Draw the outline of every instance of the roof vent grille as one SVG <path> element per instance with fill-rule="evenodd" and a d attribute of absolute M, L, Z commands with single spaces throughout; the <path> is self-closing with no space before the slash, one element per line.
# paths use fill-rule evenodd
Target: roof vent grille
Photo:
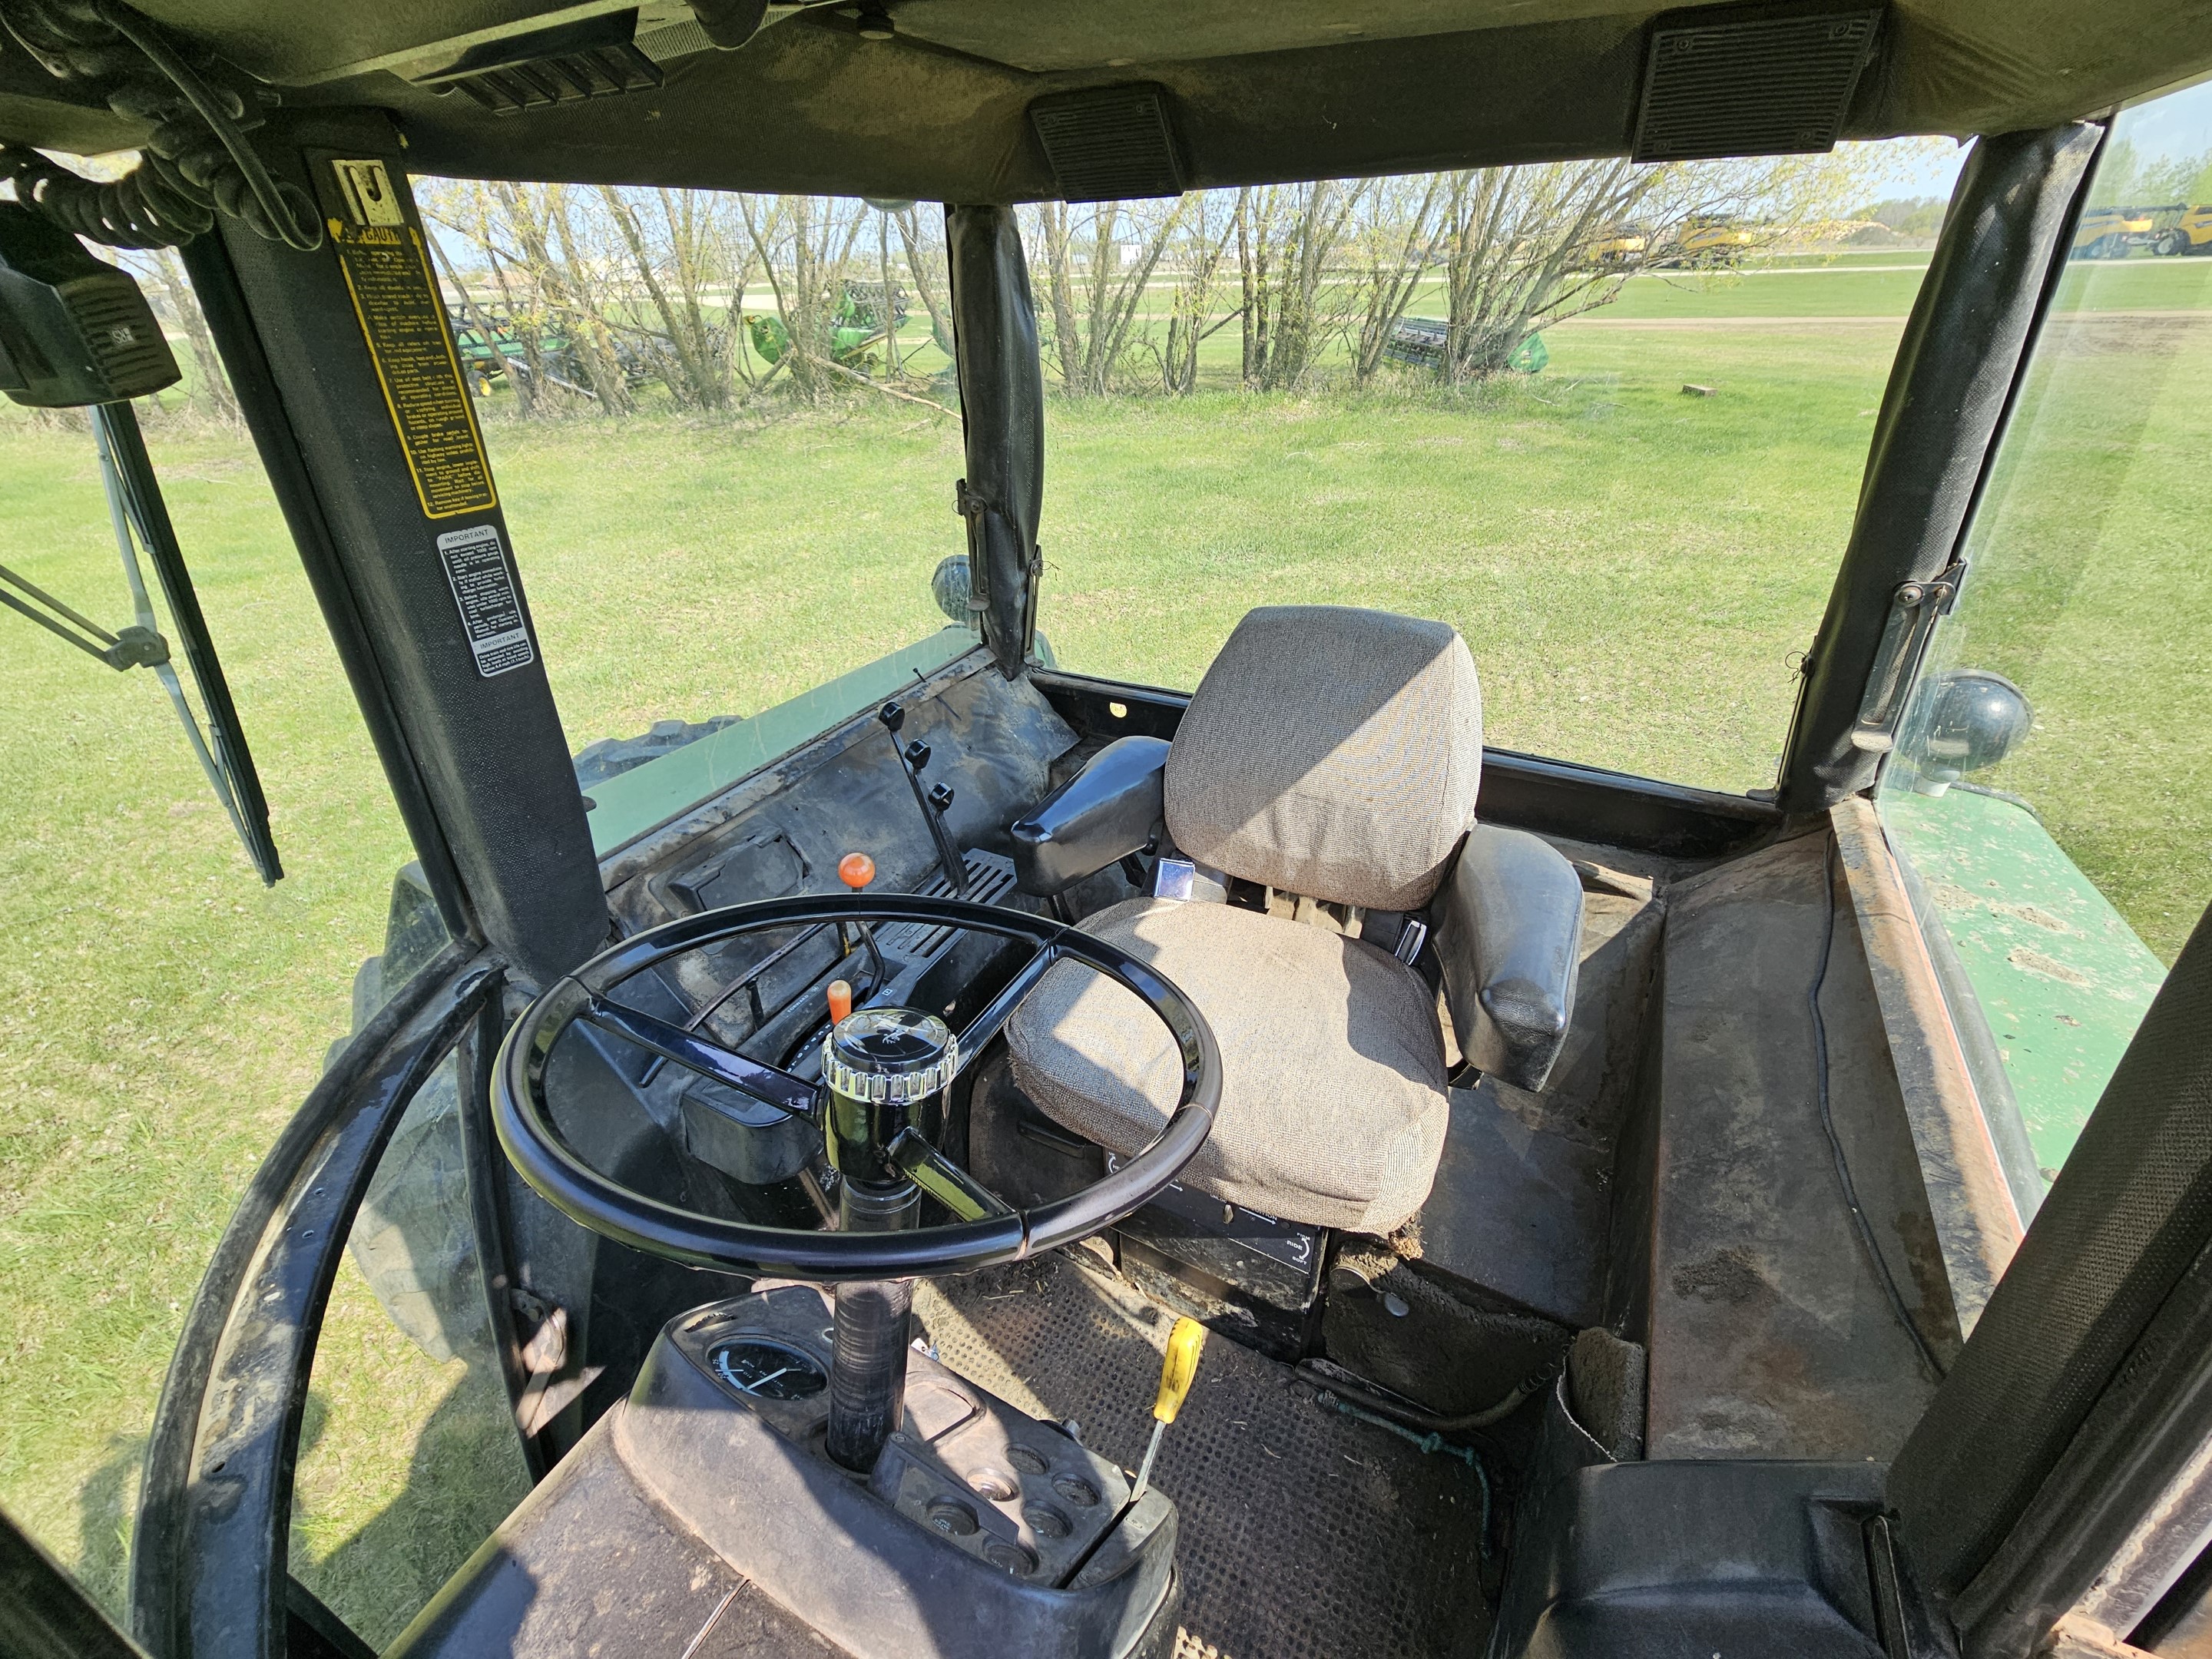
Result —
<path fill-rule="evenodd" d="M 1762 8 L 1753 13 L 1702 9 L 1664 14 L 1653 25 L 1632 152 L 1634 161 L 1649 162 L 1830 150 L 1837 141 L 1852 94 L 1875 40 L 1883 9 L 1862 7 L 1848 10 Z"/>
<path fill-rule="evenodd" d="M 1054 173 L 1061 199 L 1071 202 L 1112 200 L 1180 195 L 1188 186 L 1170 124 L 1162 88 L 1152 84 L 1136 84 L 1048 96 L 1032 102 L 1028 112 Z"/>
<path fill-rule="evenodd" d="M 502 115 L 613 95 L 664 84 L 659 64 L 632 40 L 635 14 L 615 14 L 481 45 L 440 70 L 410 76 L 416 83 L 443 94 L 459 91 L 493 114 Z"/>

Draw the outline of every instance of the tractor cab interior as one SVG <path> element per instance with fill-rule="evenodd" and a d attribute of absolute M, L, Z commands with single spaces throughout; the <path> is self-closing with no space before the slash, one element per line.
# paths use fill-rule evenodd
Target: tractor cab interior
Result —
<path fill-rule="evenodd" d="M 131 1637 L 158 1659 L 369 1650 L 287 1565 L 287 1533 L 318 1333 L 356 1218 L 389 1218 L 370 1281 L 403 1329 L 480 1322 L 532 1490 L 385 1651 L 399 1656 L 1378 1656 L 2185 1654 L 2212 1579 L 2203 1535 L 2212 940 L 2185 951 L 2057 1184 L 2046 1181 L 1869 796 L 1902 740 L 1933 766 L 1915 684 L 2117 106 L 2212 67 L 2212 36 L 2194 12 L 1911 0 L 1615 10 L 1577 3 L 1200 14 L 1121 3 L 1083 18 L 957 1 L 413 10 L 1 0 L 0 383 L 21 402 L 99 406 L 127 450 L 129 399 L 166 367 L 131 356 L 137 314 L 70 240 L 184 246 L 185 264 L 412 839 L 375 1003 L 254 1176 L 189 1315 L 147 1450 L 131 1563 Z M 1771 789 L 1732 795 L 1485 745 L 1483 659 L 1517 647 L 1389 608 L 1252 602 L 1189 694 L 1055 667 L 1036 633 L 1048 399 L 1015 204 L 1419 167 L 1776 154 L 1911 131 L 1973 143 L 1877 416 L 1858 505 Z M 945 203 L 968 549 L 942 635 L 850 681 L 804 732 L 692 728 L 642 766 L 570 756 L 410 174 L 818 190 Z M 1961 693 L 1943 739 L 1964 756 L 2020 708 Z M 145 145 L 138 172 L 100 183 L 53 158 Z M 64 1651 L 122 1651 L 88 1611 Z"/>

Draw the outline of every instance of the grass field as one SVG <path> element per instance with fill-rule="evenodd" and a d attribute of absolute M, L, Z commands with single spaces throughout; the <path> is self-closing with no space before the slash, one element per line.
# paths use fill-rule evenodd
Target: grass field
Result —
<path fill-rule="evenodd" d="M 1053 406 L 1042 626 L 1066 665 L 1187 687 L 1247 605 L 1285 599 L 1383 605 L 1453 620 L 1481 665 L 1490 741 L 1737 791 L 1770 782 L 1805 647 L 1832 581 L 1914 272 L 1851 268 L 1694 282 L 1642 278 L 1601 320 L 1555 329 L 1545 375 L 1459 400 L 1414 391 Z M 284 531 L 243 437 L 167 423 L 149 437 L 267 785 L 289 877 L 270 891 L 254 883 L 153 684 L 106 670 L 13 617 L 0 618 L 0 699 L 14 732 L 0 765 L 0 1082 L 11 1111 L 0 1148 L 0 1382 L 20 1402 L 0 1425 L 0 1500 L 117 1606 L 138 1454 L 182 1310 L 241 1183 L 345 1029 L 352 968 L 379 947 L 389 875 L 409 853 Z M 865 393 L 839 407 L 741 422 L 490 422 L 489 436 L 554 689 L 574 746 L 670 715 L 752 713 L 935 628 L 927 574 L 961 541 L 949 485 L 961 466 L 957 422 Z M 2075 330 L 2047 366 L 2033 451 L 2017 465 L 1961 628 L 1972 660 L 2016 675 L 2039 702 L 2039 732 L 1996 781 L 2033 798 L 2070 852 L 2168 958 L 2212 889 L 2205 561 L 2212 327 L 2130 316 Z M 357 1279 L 346 1279 L 325 1334 L 295 1541 L 306 1576 L 337 1583 L 391 1541 L 351 1617 L 381 1638 L 453 1564 L 451 1539 L 392 1501 L 461 1443 L 422 1431 L 468 1419 L 465 1367 L 434 1365 L 391 1330 Z M 123 599 L 88 439 L 18 422 L 0 426 L 0 534 L 8 563 L 96 617 L 119 622 Z M 2071 274 L 2108 311 L 2203 310 L 2212 264 L 2142 263 Z"/>

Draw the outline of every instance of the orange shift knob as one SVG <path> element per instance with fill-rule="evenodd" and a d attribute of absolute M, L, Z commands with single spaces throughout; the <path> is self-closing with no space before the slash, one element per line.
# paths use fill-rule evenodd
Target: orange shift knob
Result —
<path fill-rule="evenodd" d="M 848 981 L 839 979 L 831 981 L 826 988 L 829 1010 L 833 1024 L 842 1022 L 851 1013 L 853 1006 L 853 988 Z"/>
<path fill-rule="evenodd" d="M 840 860 L 837 868 L 839 877 L 847 885 L 857 891 L 872 881 L 876 872 L 872 859 L 866 853 L 854 852 L 845 855 Z"/>

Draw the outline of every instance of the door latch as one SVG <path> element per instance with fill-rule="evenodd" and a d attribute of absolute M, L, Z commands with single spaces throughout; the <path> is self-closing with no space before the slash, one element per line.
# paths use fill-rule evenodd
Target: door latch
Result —
<path fill-rule="evenodd" d="M 1966 574 L 1966 562 L 1954 560 L 1942 573 L 1927 581 L 1905 582 L 1895 588 L 1850 741 L 1857 750 L 1884 754 L 1893 749 L 1905 696 L 1914 682 L 1921 659 L 1937 620 L 1953 610 Z"/>

